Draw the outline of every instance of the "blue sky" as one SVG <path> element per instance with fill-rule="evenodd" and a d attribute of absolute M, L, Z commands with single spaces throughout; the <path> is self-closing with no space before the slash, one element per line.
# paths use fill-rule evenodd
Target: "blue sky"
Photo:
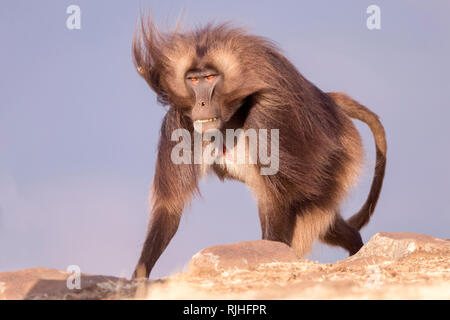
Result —
<path fill-rule="evenodd" d="M 137 260 L 145 234 L 148 217 L 148 193 L 153 174 L 160 123 L 166 109 L 156 103 L 155 95 L 134 70 L 131 57 L 131 41 L 138 13 L 149 11 L 161 27 L 171 26 L 183 10 L 186 29 L 213 21 L 228 21 L 275 41 L 287 56 L 306 77 L 324 91 L 344 91 L 369 107 L 381 117 L 387 133 L 389 152 L 385 183 L 379 204 L 370 224 L 361 232 L 365 241 L 378 231 L 408 231 L 449 238 L 450 222 L 448 203 L 450 192 L 450 128 L 447 123 L 450 116 L 450 38 L 449 1 L 443 1 L 255 1 L 6 1 L 0 4 L 0 271 L 42 266 L 64 269 L 69 265 L 78 264 L 83 272 L 129 276 Z M 184 214 L 179 231 L 155 267 L 152 277 L 162 276 L 181 270 L 198 250 L 213 245 L 261 238 L 256 205 L 245 185 L 235 182 L 220 183 L 215 177 L 201 183 L 202 198 L 196 199 Z M 349 216 L 361 206 L 368 192 L 374 159 L 373 141 L 370 132 L 364 125 L 358 124 L 367 150 L 367 164 L 359 184 L 343 207 L 343 216 Z M 344 250 L 317 245 L 309 257 L 325 263 L 347 257 Z M 371 31 L 366 28 L 366 7 L 375 3 L 381 7 L 381 30 Z M 68 30 L 66 9 L 71 3 L 81 7 L 81 30 Z"/>

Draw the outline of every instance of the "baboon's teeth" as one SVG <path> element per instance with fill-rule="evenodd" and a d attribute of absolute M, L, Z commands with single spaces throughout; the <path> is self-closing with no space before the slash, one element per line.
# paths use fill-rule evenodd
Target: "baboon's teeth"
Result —
<path fill-rule="evenodd" d="M 212 122 L 217 120 L 217 118 L 215 117 L 213 118 L 205 119 L 195 120 L 195 122 L 199 123 Z"/>

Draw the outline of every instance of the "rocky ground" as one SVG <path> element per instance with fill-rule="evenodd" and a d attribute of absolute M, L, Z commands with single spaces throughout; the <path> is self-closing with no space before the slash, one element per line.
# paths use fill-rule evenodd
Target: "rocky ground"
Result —
<path fill-rule="evenodd" d="M 281 243 L 262 240 L 210 247 L 201 251 L 192 257 L 188 271 L 167 278 L 149 281 L 133 281 L 112 277 L 89 275 L 81 275 L 81 289 L 67 289 L 67 280 L 70 274 L 64 271 L 45 268 L 36 268 L 0 273 L 0 299 L 212 299 L 450 299 L 450 240 L 409 233 L 377 233 L 356 255 L 332 264 L 322 264 L 306 260 L 298 260 L 292 250 L 287 246 Z"/>

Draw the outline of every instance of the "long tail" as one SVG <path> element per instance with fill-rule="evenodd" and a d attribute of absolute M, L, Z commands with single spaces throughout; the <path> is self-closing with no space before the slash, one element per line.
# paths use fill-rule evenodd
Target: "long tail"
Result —
<path fill-rule="evenodd" d="M 386 158 L 387 146 L 385 132 L 383 127 L 377 115 L 367 108 L 343 93 L 333 92 L 328 93 L 335 103 L 345 111 L 348 116 L 359 120 L 367 124 L 373 133 L 376 149 L 376 163 L 373 180 L 367 200 L 359 211 L 347 220 L 347 223 L 358 230 L 359 230 L 368 223 L 377 203 L 382 187 L 386 165 Z"/>

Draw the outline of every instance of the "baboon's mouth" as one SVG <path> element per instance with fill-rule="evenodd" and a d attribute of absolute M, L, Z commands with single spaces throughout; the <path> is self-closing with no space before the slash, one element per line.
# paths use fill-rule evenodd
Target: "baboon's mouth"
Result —
<path fill-rule="evenodd" d="M 196 123 L 203 123 L 212 122 L 218 120 L 218 118 L 217 117 L 213 117 L 214 118 L 205 119 L 201 119 L 193 121 Z"/>

